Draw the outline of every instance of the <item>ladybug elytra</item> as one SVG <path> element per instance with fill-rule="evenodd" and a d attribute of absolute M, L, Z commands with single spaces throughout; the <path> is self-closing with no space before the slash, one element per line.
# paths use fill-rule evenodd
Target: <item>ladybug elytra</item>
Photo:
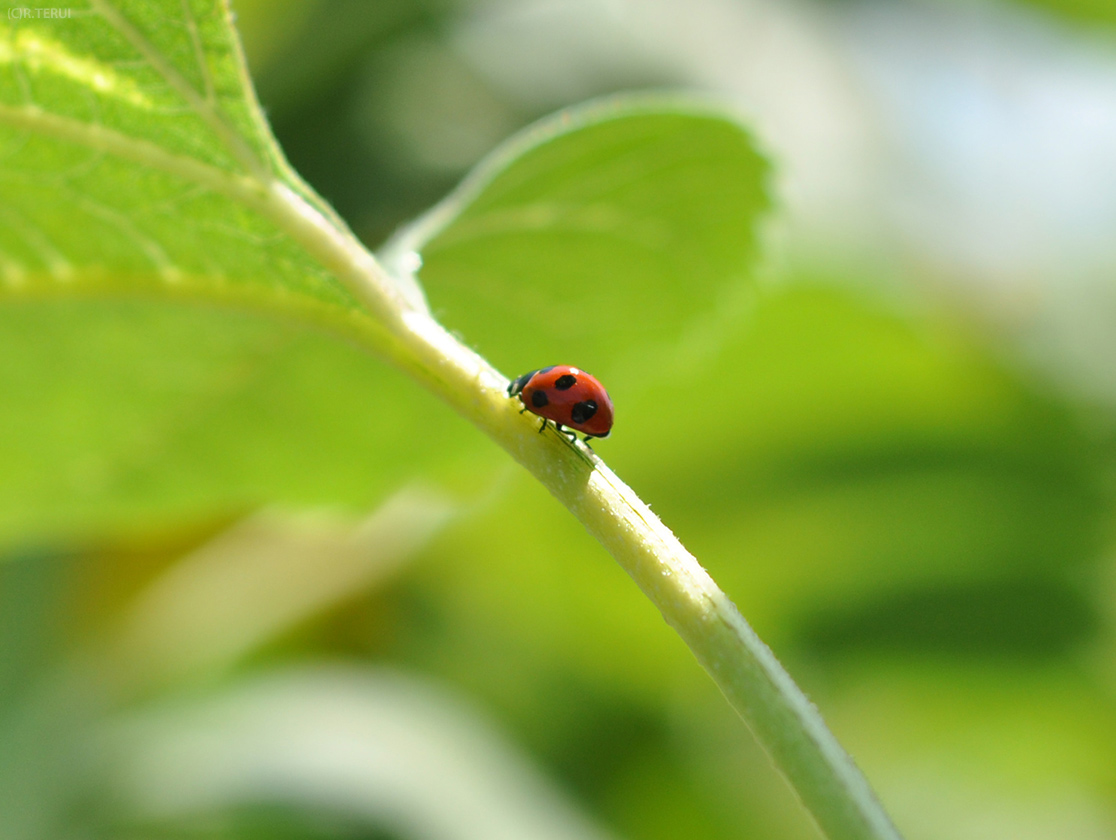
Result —
<path fill-rule="evenodd" d="M 593 376 L 577 368 L 565 364 L 544 368 L 526 373 L 510 383 L 506 391 L 510 397 L 518 396 L 524 406 L 524 410 L 543 417 L 542 432 L 548 419 L 554 422 L 559 432 L 565 433 L 564 427 L 583 433 L 586 437 L 608 437 L 613 423 L 613 405 L 603 385 Z"/>

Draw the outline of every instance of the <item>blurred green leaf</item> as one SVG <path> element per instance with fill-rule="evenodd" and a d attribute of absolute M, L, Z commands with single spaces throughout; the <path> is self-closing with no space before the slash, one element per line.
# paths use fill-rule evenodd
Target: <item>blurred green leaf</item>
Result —
<path fill-rule="evenodd" d="M 921 828 L 917 836 L 930 838 L 959 836 L 959 827 L 980 826 L 960 836 L 1051 840 L 1111 837 L 1116 825 L 1111 796 L 1116 774 L 1111 757 L 1116 746 L 1116 731 L 1109 686 L 1070 661 L 1053 662 L 1043 669 L 1008 663 L 917 660 L 902 654 L 860 657 L 847 663 L 827 703 L 831 724 L 856 751 L 858 759 L 880 784 L 880 794 L 894 806 L 898 820 Z"/>
<path fill-rule="evenodd" d="M 613 396 L 633 418 L 609 442 L 613 460 L 688 542 L 761 630 L 778 636 L 771 617 L 804 614 L 818 608 L 874 601 L 881 593 L 946 582 L 1000 578 L 1006 573 L 1063 575 L 1099 557 L 1106 504 L 1099 447 L 1072 408 L 996 360 L 964 331 L 940 321 L 897 313 L 866 295 L 805 281 L 767 292 L 703 353 L 678 354 L 649 382 Z"/>
<path fill-rule="evenodd" d="M 248 517 L 186 555 L 168 571 L 154 579 L 131 603 L 109 643 L 105 660 L 119 659 L 117 666 L 102 664 L 102 671 L 119 673 L 123 691 L 149 690 L 153 683 L 163 690 L 167 684 L 197 682 L 228 671 L 248 656 L 321 613 L 378 586 L 409 563 L 422 546 L 456 511 L 452 501 L 427 489 L 412 486 L 398 492 L 358 523 L 319 512 L 298 515 L 266 509 Z"/>
<path fill-rule="evenodd" d="M 807 618 L 802 634 L 804 645 L 822 658 L 865 651 L 902 652 L 908 655 L 948 656 L 960 662 L 972 659 L 985 660 L 1053 661 L 1078 651 L 1100 636 L 1103 627 L 1098 607 L 1081 588 L 1056 575 L 1057 569 L 1042 577 L 1015 569 L 998 579 L 956 582 L 907 588 L 863 600 L 817 612 Z"/>
<path fill-rule="evenodd" d="M 1019 0 L 1024 4 L 1050 12 L 1079 24 L 1103 29 L 1116 25 L 1116 5 L 1110 0 Z"/>
<path fill-rule="evenodd" d="M 317 332 L 239 311 L 193 305 L 170 306 L 135 300 L 53 301 L 0 306 L 0 347 L 22 364 L 0 366 L 0 451 L 6 468 L 0 474 L 0 540 L 86 533 L 106 528 L 146 528 L 186 515 L 201 516 L 245 509 L 270 500 L 296 505 L 336 505 L 365 510 L 414 472 L 435 465 L 452 470 L 459 455 L 479 445 L 479 439 L 430 396 L 354 348 Z M 421 433 L 435 423 L 438 434 Z M 387 443 L 407 439 L 406 448 Z"/>
<path fill-rule="evenodd" d="M 570 109 L 529 129 L 479 167 L 454 194 L 391 244 L 389 260 L 417 250 L 422 256 L 421 277 L 435 313 L 509 375 L 549 364 L 573 363 L 603 375 L 617 353 L 675 341 L 694 317 L 714 309 L 720 289 L 750 277 L 756 255 L 756 226 L 769 204 L 765 186 L 769 168 L 741 123 L 727 113 L 671 97 L 619 98 Z"/>
<path fill-rule="evenodd" d="M 598 826 L 485 721 L 441 687 L 395 673 L 364 668 L 290 668 L 233 683 L 220 692 L 185 706 L 177 702 L 106 720 L 99 737 L 108 756 L 105 789 L 125 802 L 141 827 L 180 826 L 229 809 L 263 803 L 286 803 L 313 812 L 347 817 L 363 837 L 376 828 L 401 838 L 423 837 L 450 840 L 493 840 L 531 837 L 541 840 L 611 840 L 612 834 Z"/>
<path fill-rule="evenodd" d="M 6 557 L 0 565 L 0 804 L 0 835 L 7 840 L 41 840 L 73 834 L 72 811 L 81 794 L 80 762 L 75 761 L 74 747 L 102 697 L 99 688 L 86 684 L 83 691 L 73 691 L 74 683 L 57 675 L 57 665 L 70 649 L 77 626 L 75 605 L 81 600 L 84 565 L 80 557 L 38 552 Z"/>

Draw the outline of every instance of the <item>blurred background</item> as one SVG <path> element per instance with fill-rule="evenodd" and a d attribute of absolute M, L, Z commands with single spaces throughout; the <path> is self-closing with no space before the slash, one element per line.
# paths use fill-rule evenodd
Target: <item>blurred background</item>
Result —
<path fill-rule="evenodd" d="M 1006 2 L 807 0 L 376 0 L 239 1 L 234 5 L 260 99 L 292 164 L 373 248 L 440 198 L 485 154 L 516 130 L 559 108 L 614 91 L 666 87 L 713 92 L 745 112 L 774 168 L 774 210 L 763 227 L 764 261 L 755 276 L 702 291 L 681 324 L 664 302 L 664 324 L 623 345 L 591 340 L 596 324 L 623 320 L 639 278 L 619 278 L 612 294 L 571 288 L 458 286 L 423 277 L 436 314 L 510 376 L 553 362 L 581 364 L 606 382 L 619 411 L 614 436 L 595 447 L 698 556 L 821 709 L 909 840 L 1098 840 L 1116 837 L 1116 482 L 1116 7 L 1108 0 Z M 292 375 L 377 394 L 379 444 L 327 453 L 373 410 L 354 397 L 352 417 L 307 420 L 307 455 L 282 462 L 303 483 L 307 507 L 335 492 L 364 502 L 345 511 L 224 511 L 78 548 L 34 545 L 0 568 L 0 836 L 288 840 L 818 838 L 816 829 L 711 682 L 626 576 L 559 506 L 493 446 L 402 377 L 350 351 L 308 343 L 300 355 L 245 381 L 245 406 L 259 406 Z M 526 338 L 521 317 L 560 295 L 584 316 Z M 314 458 L 352 461 L 351 491 L 314 485 Z"/>

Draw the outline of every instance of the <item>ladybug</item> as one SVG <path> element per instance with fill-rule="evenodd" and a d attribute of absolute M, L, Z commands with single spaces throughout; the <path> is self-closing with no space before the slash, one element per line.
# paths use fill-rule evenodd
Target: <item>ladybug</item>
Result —
<path fill-rule="evenodd" d="M 506 390 L 510 398 L 518 396 L 524 406 L 522 411 L 529 411 L 543 418 L 540 434 L 545 428 L 547 419 L 553 421 L 559 432 L 566 433 L 564 426 L 582 433 L 587 437 L 608 438 L 613 422 L 613 405 L 603 385 L 593 376 L 575 367 L 564 365 L 558 365 L 528 372 L 511 382 Z"/>

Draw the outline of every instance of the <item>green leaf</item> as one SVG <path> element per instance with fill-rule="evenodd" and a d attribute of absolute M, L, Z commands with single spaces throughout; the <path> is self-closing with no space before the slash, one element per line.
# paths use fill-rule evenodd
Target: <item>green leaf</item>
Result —
<path fill-rule="evenodd" d="M 227 9 L 218 1 L 95 2 L 65 18 L 29 17 L 1 22 L 0 62 L 0 349 L 17 364 L 0 367 L 0 542 L 142 527 L 271 502 L 369 507 L 414 469 L 457 469 L 455 455 L 478 447 L 476 437 L 423 394 L 347 342 L 367 343 L 378 323 L 357 300 L 360 284 L 338 282 L 345 268 L 315 252 L 300 224 L 344 227 L 286 166 L 254 101 Z M 764 207 L 765 166 L 737 121 L 710 108 L 663 97 L 591 105 L 542 124 L 509 143 L 404 240 L 423 247 L 435 305 L 471 337 L 500 350 L 511 371 L 576 354 L 607 367 L 642 345 L 673 340 L 691 317 L 716 305 L 715 290 L 746 278 L 754 253 L 756 216 Z M 403 276 L 394 292 L 414 302 L 422 293 Z M 473 288 L 453 283 L 470 275 L 483 277 Z"/>
<path fill-rule="evenodd" d="M 319 263 L 256 207 L 274 178 L 323 211 L 323 207 L 287 168 L 255 103 L 226 4 L 217 0 L 130 2 L 93 1 L 64 18 L 28 17 L 5 21 L 0 53 L 0 291 L 3 297 L 124 291 L 232 299 L 296 310 L 301 308 L 356 311 L 355 301 Z M 51 9 L 43 2 L 27 12 Z"/>
<path fill-rule="evenodd" d="M 368 508 L 414 472 L 454 463 L 458 453 L 476 446 L 479 438 L 464 424 L 453 423 L 447 410 L 410 382 L 353 347 L 318 332 L 244 312 L 191 304 L 168 305 L 136 300 L 32 302 L 0 306 L 0 342 L 5 356 L 19 363 L 0 365 L 0 461 L 0 540 L 154 527 L 187 516 L 214 516 L 272 501 L 298 505 L 342 504 L 355 509 Z M 438 424 L 438 434 L 422 434 L 425 424 Z M 406 448 L 386 443 L 406 439 Z"/>
<path fill-rule="evenodd" d="M 0 542 L 90 534 L 107 528 L 140 527 L 273 501 L 366 507 L 426 459 L 423 452 L 457 452 L 463 437 L 459 430 L 418 443 L 411 453 L 379 445 L 380 436 L 402 436 L 418 416 L 446 419 L 429 398 L 338 338 L 367 337 L 376 322 L 323 261 L 310 252 L 292 219 L 276 218 L 276 197 L 337 238 L 346 229 L 285 164 L 255 103 L 226 3 L 219 0 L 93 1 L 58 18 L 44 2 L 0 22 L 0 348 L 11 364 L 0 365 Z M 307 327 L 328 326 L 333 338 Z"/>
<path fill-rule="evenodd" d="M 549 364 L 574 363 L 602 375 L 622 357 L 675 342 L 696 317 L 715 309 L 726 289 L 749 279 L 755 262 L 757 221 L 769 203 L 766 191 L 768 168 L 742 124 L 730 113 L 672 97 L 647 96 L 603 101 L 572 109 L 540 123 L 496 152 L 442 204 L 391 243 L 384 258 L 398 264 L 411 250 L 422 253 L 421 277 L 435 311 L 446 325 L 469 337 L 486 357 L 510 375 Z"/>

